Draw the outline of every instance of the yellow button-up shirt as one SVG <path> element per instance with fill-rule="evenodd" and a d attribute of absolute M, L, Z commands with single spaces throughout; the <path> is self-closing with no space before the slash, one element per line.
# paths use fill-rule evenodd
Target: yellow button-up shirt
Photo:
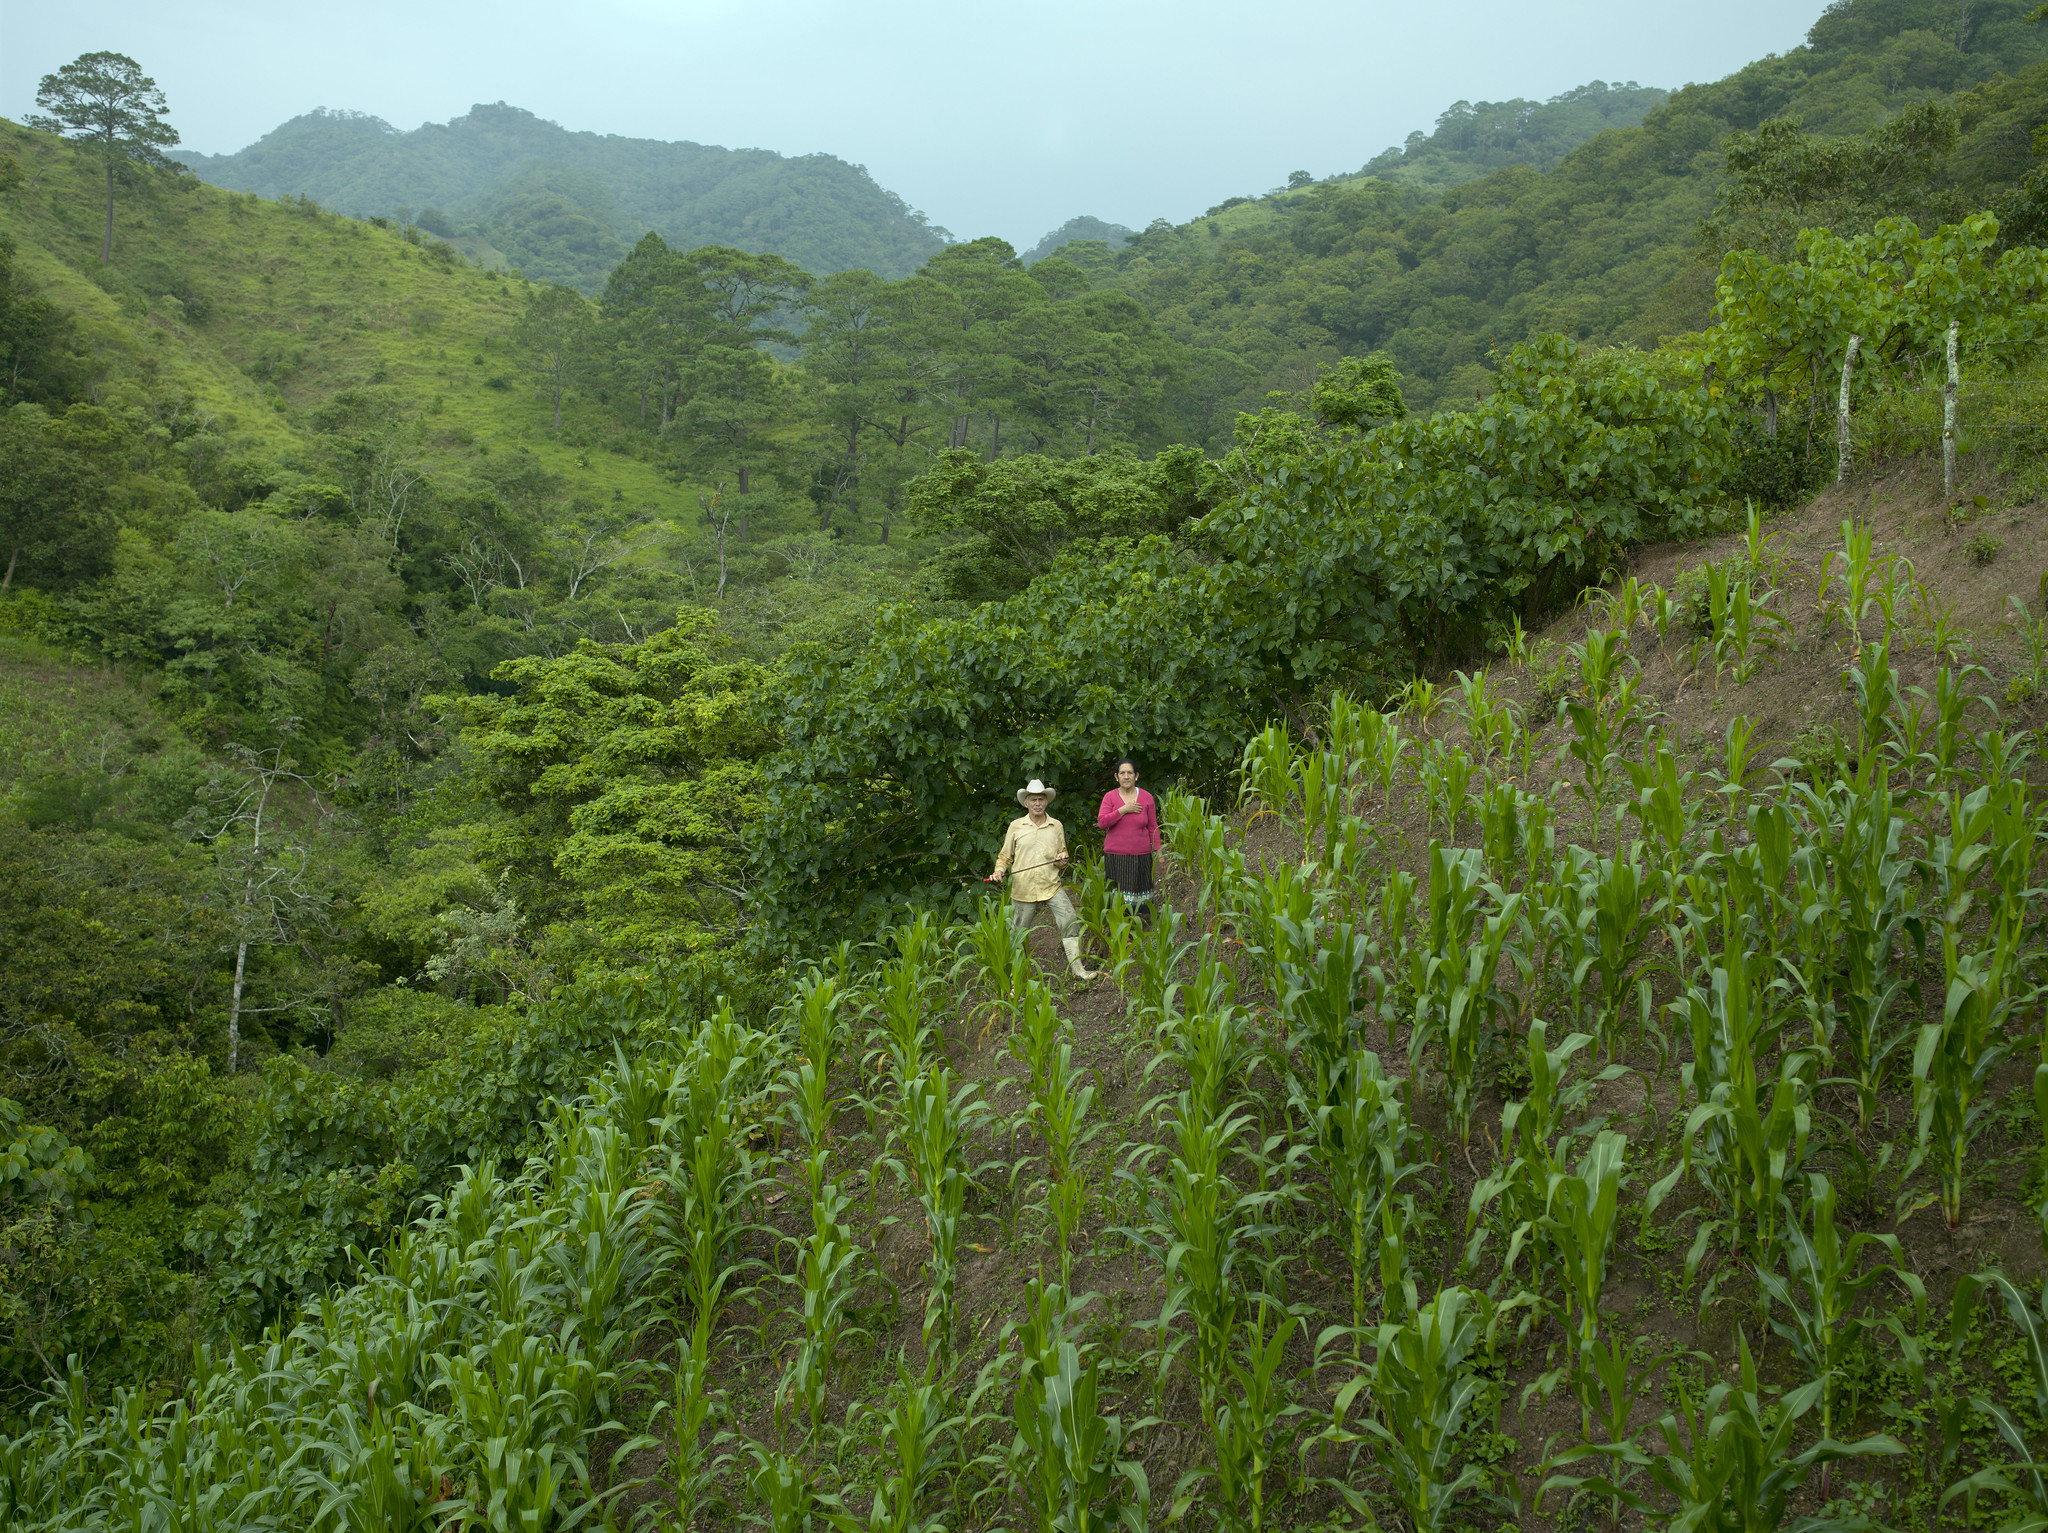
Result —
<path fill-rule="evenodd" d="M 1009 892 L 1011 899 L 1022 902 L 1038 902 L 1050 899 L 1060 888 L 1060 868 L 1055 859 L 1066 852 L 1064 830 L 1060 821 L 1049 816 L 1043 825 L 1034 825 L 1028 814 L 1011 821 L 994 870 L 999 879 L 1013 866 L 1021 870 L 1011 882 Z"/>

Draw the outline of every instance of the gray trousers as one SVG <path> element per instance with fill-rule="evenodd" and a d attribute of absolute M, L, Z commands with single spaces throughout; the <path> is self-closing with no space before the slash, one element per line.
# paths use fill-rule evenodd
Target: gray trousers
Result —
<path fill-rule="evenodd" d="M 1068 894 L 1064 888 L 1059 888 L 1048 900 L 1033 902 L 1011 900 L 1011 916 L 1013 924 L 1020 929 L 1029 929 L 1035 922 L 1039 911 L 1048 911 L 1062 939 L 1072 939 L 1078 937 L 1078 918 Z"/>

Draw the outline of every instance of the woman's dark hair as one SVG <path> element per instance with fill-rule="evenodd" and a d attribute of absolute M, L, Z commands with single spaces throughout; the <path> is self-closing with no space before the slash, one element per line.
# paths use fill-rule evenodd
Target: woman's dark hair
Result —
<path fill-rule="evenodd" d="M 1116 761 L 1114 770 L 1120 770 L 1124 765 L 1129 765 L 1135 774 L 1142 775 L 1138 765 L 1134 758 L 1128 755 L 1123 755 Z"/>

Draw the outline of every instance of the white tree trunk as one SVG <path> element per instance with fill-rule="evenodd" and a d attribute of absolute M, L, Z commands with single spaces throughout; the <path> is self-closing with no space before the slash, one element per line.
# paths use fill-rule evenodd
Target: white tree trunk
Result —
<path fill-rule="evenodd" d="M 248 943 L 244 938 L 238 945 L 232 990 L 228 1032 L 229 1047 L 228 1070 L 231 1075 L 237 1071 L 239 1040 L 239 1017 L 244 989 L 245 966 Z"/>

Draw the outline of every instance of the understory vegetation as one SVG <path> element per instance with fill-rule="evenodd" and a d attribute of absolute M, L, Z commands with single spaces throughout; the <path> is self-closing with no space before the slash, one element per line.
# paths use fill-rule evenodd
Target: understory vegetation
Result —
<path fill-rule="evenodd" d="M 1921 627 L 1887 593 L 1914 578 L 1851 534 L 1806 584 L 1756 525 L 1715 576 L 1702 626 L 1664 589 L 1625 579 L 1561 653 L 1437 687 L 1418 681 L 1388 713 L 1333 693 L 1300 742 L 1276 724 L 1246 744 L 1230 801 L 1167 796 L 1175 905 L 1141 926 L 1090 869 L 1078 897 L 1111 976 L 1096 992 L 1056 991 L 997 901 L 952 928 L 917 915 L 740 1010 L 653 983 L 563 996 L 530 1025 L 576 1031 L 591 1075 L 533 1118 L 524 1160 L 474 1160 L 358 1278 L 258 1341 L 205 1350 L 167 1413 L 127 1391 L 100 1405 L 76 1370 L 0 1458 L 16 1523 L 71 1528 L 194 1512 L 226 1524 L 558 1526 L 586 1520 L 870 1526 L 1116 1526 L 1163 1518 L 1245 1529 L 1392 1515 L 1418 1529 L 1567 1511 L 1768 1528 L 1796 1513 L 1844 1524 L 1964 1515 L 2022 1529 L 2044 1513 L 2033 1453 L 2048 1425 L 2042 1297 L 2001 1271 L 1956 1271 L 1977 1223 L 2025 1218 L 1995 1249 L 2048 1248 L 2048 1035 L 2041 1030 L 2032 736 L 2006 719 L 1959 637 Z M 1853 727 L 1826 752 L 1765 763 L 1740 711 L 1703 769 L 1649 683 L 1740 685 L 1796 644 L 1847 670 Z M 49 1137 L 16 1149 L 27 1205 L 53 1218 L 84 1166 Z M 1745 632 L 1744 604 L 1779 620 Z"/>

